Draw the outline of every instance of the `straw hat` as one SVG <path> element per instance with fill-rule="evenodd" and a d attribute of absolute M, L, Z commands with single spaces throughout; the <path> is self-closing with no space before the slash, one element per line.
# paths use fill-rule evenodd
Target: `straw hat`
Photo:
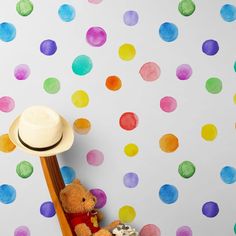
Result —
<path fill-rule="evenodd" d="M 32 106 L 23 111 L 23 113 L 14 120 L 10 127 L 9 132 L 9 136 L 12 142 L 18 147 L 30 154 L 40 156 L 51 156 L 63 152 L 67 150 L 71 147 L 73 143 L 74 137 L 73 131 L 69 123 L 62 117 L 50 108 L 43 106 Z"/>

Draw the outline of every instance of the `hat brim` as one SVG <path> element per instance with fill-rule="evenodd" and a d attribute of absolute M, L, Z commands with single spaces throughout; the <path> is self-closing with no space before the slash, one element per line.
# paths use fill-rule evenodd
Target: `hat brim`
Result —
<path fill-rule="evenodd" d="M 51 149 L 44 151 L 35 151 L 28 148 L 23 145 L 20 141 L 18 137 L 18 132 L 20 116 L 18 116 L 13 122 L 10 127 L 9 130 L 9 137 L 14 144 L 21 149 L 29 154 L 36 156 L 44 157 L 47 156 L 52 156 L 63 152 L 68 150 L 72 145 L 74 140 L 74 135 L 73 130 L 68 122 L 62 117 L 61 117 L 63 128 L 63 135 L 62 139 L 59 144 Z"/>

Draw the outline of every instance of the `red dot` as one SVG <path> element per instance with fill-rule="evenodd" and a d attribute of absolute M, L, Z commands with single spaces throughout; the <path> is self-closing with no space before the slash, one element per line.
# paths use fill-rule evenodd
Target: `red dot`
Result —
<path fill-rule="evenodd" d="M 138 118 L 136 114 L 132 112 L 125 112 L 127 113 L 123 113 L 120 118 L 119 123 L 121 127 L 122 128 L 129 131 L 130 130 L 132 130 L 136 128 L 138 124 Z"/>

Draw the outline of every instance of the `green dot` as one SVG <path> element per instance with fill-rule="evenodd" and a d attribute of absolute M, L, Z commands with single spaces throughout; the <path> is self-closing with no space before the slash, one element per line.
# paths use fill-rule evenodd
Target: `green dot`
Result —
<path fill-rule="evenodd" d="M 19 163 L 16 168 L 16 171 L 19 176 L 23 178 L 27 178 L 31 176 L 33 172 L 33 168 L 32 164 L 26 161 L 23 161 Z"/>
<path fill-rule="evenodd" d="M 26 16 L 30 15 L 33 10 L 33 5 L 31 1 L 29 0 L 20 0 L 16 5 L 16 9 L 18 13 L 22 16 Z"/>
<path fill-rule="evenodd" d="M 222 81 L 220 79 L 216 78 L 212 77 L 214 78 L 209 78 L 206 82 L 206 88 L 209 93 L 216 94 L 220 93 L 222 89 Z"/>
<path fill-rule="evenodd" d="M 234 63 L 234 70 L 236 73 L 236 60 Z"/>
<path fill-rule="evenodd" d="M 186 161 L 182 162 L 179 166 L 178 171 L 180 175 L 184 178 L 189 178 L 193 176 L 195 172 L 195 167 L 193 163 L 189 161 Z"/>
<path fill-rule="evenodd" d="M 76 57 L 73 62 L 72 65 L 72 69 L 74 73 L 81 76 L 85 75 L 90 72 L 93 66 L 91 59 L 87 56 L 85 55 L 81 55 L 77 57 Z"/>
<path fill-rule="evenodd" d="M 236 235 L 236 223 L 234 226 L 234 232 Z"/>
<path fill-rule="evenodd" d="M 60 89 L 60 83 L 58 79 L 54 78 L 49 78 L 45 80 L 43 86 L 45 91 L 50 94 L 54 94 L 58 92 Z"/>
<path fill-rule="evenodd" d="M 183 0 L 179 3 L 178 8 L 179 12 L 184 16 L 188 16 L 192 15 L 195 10 L 195 5 L 193 1 L 191 0 Z"/>

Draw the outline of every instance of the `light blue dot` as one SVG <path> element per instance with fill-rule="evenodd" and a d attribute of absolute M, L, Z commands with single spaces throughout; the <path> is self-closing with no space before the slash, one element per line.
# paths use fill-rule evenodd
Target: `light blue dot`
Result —
<path fill-rule="evenodd" d="M 159 34 L 162 39 L 167 42 L 171 42 L 175 40 L 178 36 L 178 29 L 176 25 L 172 23 L 168 22 L 166 22 L 162 24 L 159 29 Z"/>
<path fill-rule="evenodd" d="M 61 168 L 61 173 L 65 184 L 69 184 L 75 179 L 76 175 L 75 170 L 73 168 L 66 166 L 65 166 Z"/>
<path fill-rule="evenodd" d="M 230 4 L 226 4 L 221 8 L 220 12 L 221 16 L 223 19 L 224 20 L 228 22 L 232 22 L 232 21 L 236 20 L 236 7 L 233 5 Z"/>
<path fill-rule="evenodd" d="M 162 186 L 159 191 L 159 196 L 162 201 L 167 204 L 171 204 L 177 201 L 178 197 L 178 191 L 176 187 L 172 185 L 166 184 Z"/>
<path fill-rule="evenodd" d="M 66 22 L 68 22 L 72 21 L 75 17 L 76 13 L 75 15 L 75 11 L 74 7 L 68 4 L 64 4 L 62 5 L 61 5 L 58 11 L 59 16 L 61 19 L 62 20 Z"/>
<path fill-rule="evenodd" d="M 16 197 L 16 191 L 14 187 L 10 185 L 4 184 L 0 186 L 0 202 L 1 202 L 5 204 L 9 204 L 15 201 Z"/>
<path fill-rule="evenodd" d="M 0 24 L 0 39 L 5 42 L 9 42 L 13 40 L 15 38 L 16 34 L 16 29 L 14 25 L 10 23 L 4 22 Z"/>
<path fill-rule="evenodd" d="M 227 184 L 231 184 L 235 182 L 236 182 L 236 169 L 233 167 L 229 166 L 225 166 L 224 169 L 223 167 L 220 173 L 220 176 L 223 182 Z"/>

